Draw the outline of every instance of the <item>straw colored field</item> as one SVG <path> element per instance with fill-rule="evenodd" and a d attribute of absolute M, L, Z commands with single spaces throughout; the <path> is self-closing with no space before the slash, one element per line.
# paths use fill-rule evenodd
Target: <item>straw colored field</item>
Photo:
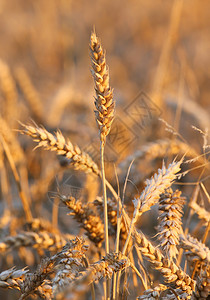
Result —
<path fill-rule="evenodd" d="M 210 167 L 209 160 L 210 94 L 209 81 L 209 1 L 186 0 L 76 1 L 66 0 L 24 1 L 0 0 L 0 33 L 1 39 L 0 58 L 0 299 L 113 299 L 208 299 L 210 291 L 210 269 L 209 230 L 210 224 L 209 173 Z"/>

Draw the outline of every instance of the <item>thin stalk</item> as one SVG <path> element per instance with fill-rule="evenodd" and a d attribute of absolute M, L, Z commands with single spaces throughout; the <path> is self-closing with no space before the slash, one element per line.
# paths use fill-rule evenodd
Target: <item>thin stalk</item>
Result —
<path fill-rule="evenodd" d="M 119 247 L 120 231 L 121 215 L 119 207 L 119 197 L 120 199 L 119 192 L 119 183 L 116 171 L 116 167 L 115 169 L 116 176 L 118 187 L 118 192 L 117 209 L 117 228 L 115 244 L 115 252 L 118 253 L 119 251 Z M 116 300 L 116 294 L 117 288 L 116 290 L 117 278 L 117 274 L 115 271 L 112 278 L 111 298 L 111 300 Z"/>
<path fill-rule="evenodd" d="M 129 229 L 128 235 L 123 249 L 122 254 L 125 255 L 127 248 L 129 244 L 130 239 L 133 231 L 134 225 L 136 222 L 138 218 L 142 213 L 139 212 L 140 202 L 139 200 L 138 207 L 135 208 L 134 215 L 131 222 Z"/>
<path fill-rule="evenodd" d="M 95 300 L 95 295 L 94 282 L 92 282 L 91 285 L 91 292 L 92 300 Z M 83 258 L 84 262 L 84 263 L 87 269 L 89 266 L 89 262 L 87 257 L 85 257 Z"/>
<path fill-rule="evenodd" d="M 133 272 L 132 276 L 133 274 L 133 284 L 136 289 L 138 285 L 137 275 L 136 277 L 136 272 Z M 130 254 L 130 258 L 129 256 L 130 260 L 130 261 L 135 268 L 135 263 L 133 253 L 131 250 Z"/>
<path fill-rule="evenodd" d="M 138 269 L 137 269 L 133 263 L 130 264 L 132 265 L 130 265 L 134 272 L 138 275 L 141 280 L 142 284 L 143 285 L 145 290 L 147 289 L 147 285 L 146 285 L 142 276 Z"/>
<path fill-rule="evenodd" d="M 59 206 L 59 201 L 60 201 L 58 197 L 56 197 L 55 199 L 54 197 L 52 212 L 52 226 L 56 229 L 58 229 L 58 222 Z"/>
<path fill-rule="evenodd" d="M 31 211 L 28 201 L 28 200 L 24 191 L 23 190 L 18 172 L 17 171 L 14 161 L 9 148 L 3 136 L 0 135 L 0 138 L 6 155 L 15 179 L 17 185 L 20 198 L 22 202 L 23 208 L 26 216 L 26 220 L 29 222 L 33 219 Z"/>
<path fill-rule="evenodd" d="M 111 296 L 111 300 L 115 300 L 116 298 L 116 294 L 117 288 L 116 290 L 117 279 L 117 275 L 116 271 L 113 275 L 112 287 Z"/>
<path fill-rule="evenodd" d="M 188 204 L 187 210 L 185 216 L 186 222 L 184 228 L 184 233 L 186 236 L 189 230 L 189 227 L 193 213 L 192 208 Z M 194 190 L 193 195 L 190 199 L 190 200 L 189 204 L 190 204 L 197 201 L 198 194 L 200 189 L 199 184 L 197 184 Z M 176 262 L 177 265 L 180 265 L 182 258 L 183 253 L 183 249 L 180 249 Z"/>
<path fill-rule="evenodd" d="M 106 256 L 109 252 L 109 247 L 108 230 L 108 218 L 107 201 L 106 187 L 105 178 L 104 160 L 104 145 L 102 141 L 100 144 L 101 167 L 102 179 L 103 195 L 104 213 L 104 223 L 105 241 L 105 250 Z"/>
<path fill-rule="evenodd" d="M 143 262 L 142 255 L 138 247 L 135 244 L 135 248 L 138 258 L 138 264 L 141 271 L 144 276 L 145 277 L 143 279 L 144 283 L 142 282 L 145 287 L 146 287 L 145 290 L 146 290 L 151 287 L 151 283 L 152 281 L 148 273 L 145 269 L 143 265 Z M 149 282 L 149 286 L 148 288 L 148 284 Z"/>
<path fill-rule="evenodd" d="M 106 184 L 105 174 L 104 161 L 104 148 L 105 144 L 102 140 L 100 143 L 100 150 L 101 166 L 102 184 L 103 190 L 103 194 L 104 212 L 104 225 L 105 243 L 105 250 L 106 256 L 109 252 L 109 247 L 108 228 L 108 214 L 107 203 Z M 109 294 L 110 288 L 110 281 L 108 278 L 106 281 L 106 299 L 109 300 L 110 298 L 110 292 Z"/>

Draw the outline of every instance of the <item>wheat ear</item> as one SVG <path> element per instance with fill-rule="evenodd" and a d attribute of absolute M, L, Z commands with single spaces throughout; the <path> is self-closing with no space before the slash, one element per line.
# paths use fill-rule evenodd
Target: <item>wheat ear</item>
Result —
<path fill-rule="evenodd" d="M 201 273 L 198 277 L 196 281 L 197 281 L 196 288 L 196 290 L 193 295 L 192 299 L 195 300 L 203 300 L 208 299 L 208 297 L 210 294 L 210 267 L 208 266 L 205 271 L 201 271 Z"/>
<path fill-rule="evenodd" d="M 25 269 L 26 268 L 20 270 L 16 270 L 13 266 L 13 268 L 6 270 L 0 273 L 0 287 L 3 288 L 12 288 L 20 290 L 21 284 L 21 282 L 22 284 L 26 273 L 29 271 Z"/>
<path fill-rule="evenodd" d="M 106 136 L 109 134 L 113 120 L 114 116 L 114 109 L 115 105 L 113 99 L 113 92 L 109 85 L 109 75 L 108 68 L 106 64 L 105 55 L 100 42 L 94 31 L 91 35 L 90 44 L 90 49 L 92 68 L 92 74 L 94 79 L 96 95 L 95 102 L 96 111 L 95 112 L 96 121 L 98 125 L 100 133 L 100 138 L 103 143 L 105 143 Z"/>
<path fill-rule="evenodd" d="M 134 230 L 135 242 L 144 257 L 146 257 L 154 267 L 156 269 L 160 271 L 164 277 L 166 282 L 168 283 L 170 282 L 175 284 L 177 288 L 181 289 L 189 295 L 192 295 L 192 291 L 194 291 L 195 287 L 195 281 L 188 275 L 179 267 L 171 260 L 166 257 L 165 258 L 159 249 L 154 247 L 151 243 L 143 234 L 144 233 L 139 233 L 135 228 Z"/>
<path fill-rule="evenodd" d="M 195 238 L 188 234 L 186 237 L 183 235 L 180 236 L 180 246 L 186 251 L 185 253 L 189 259 L 189 260 L 194 262 L 195 261 L 199 260 L 200 262 L 205 264 L 208 265 L 210 264 L 210 250 L 206 245 L 199 241 Z"/>
<path fill-rule="evenodd" d="M 198 153 L 191 148 L 190 146 L 185 143 L 178 140 L 162 139 L 160 139 L 153 142 L 147 143 L 148 144 L 142 146 L 139 150 L 135 151 L 132 155 L 126 157 L 119 165 L 120 170 L 125 172 L 128 168 L 131 162 L 134 160 L 132 167 L 133 168 L 143 159 L 150 161 L 159 158 L 163 158 L 167 156 L 184 155 L 186 154 L 187 157 L 189 157 L 193 158 L 198 157 Z M 204 163 L 204 161 L 201 156 L 200 160 Z"/>
<path fill-rule="evenodd" d="M 210 212 L 209 212 L 204 208 L 200 206 L 195 202 L 191 202 L 190 204 L 189 202 L 189 207 L 193 209 L 193 210 L 198 216 L 198 218 L 204 221 L 205 226 L 207 226 L 207 225 L 210 220 Z"/>
<path fill-rule="evenodd" d="M 24 299 L 41 285 L 46 278 L 52 271 L 54 267 L 54 262 L 53 260 L 49 258 L 44 258 L 46 259 L 43 259 L 37 269 L 34 273 L 28 273 L 25 275 L 25 279 L 21 285 L 21 290 L 22 294 L 20 298 L 20 300 Z"/>
<path fill-rule="evenodd" d="M 150 207 L 157 203 L 159 199 L 159 197 L 164 191 L 166 189 L 170 187 L 177 176 L 176 173 L 180 171 L 180 166 L 182 162 L 183 161 L 175 162 L 175 161 L 170 164 L 168 168 L 166 168 L 164 162 L 162 167 L 163 168 L 158 170 L 158 174 L 156 174 L 150 179 L 146 180 L 146 186 L 144 190 L 142 192 L 139 198 L 133 200 L 135 210 L 134 211 L 132 221 L 130 225 L 128 236 L 125 245 L 124 244 L 123 254 L 125 254 L 132 232 L 134 224 L 135 224 L 139 216 L 146 211 L 147 211 L 151 208 Z"/>
<path fill-rule="evenodd" d="M 146 290 L 143 295 L 138 297 L 137 299 L 140 300 L 151 300 L 160 299 L 164 300 L 171 299 L 171 300 L 178 299 L 190 299 L 191 297 L 186 293 L 179 289 L 173 289 L 169 287 L 162 284 L 159 284 L 159 285 L 153 288 Z"/>
<path fill-rule="evenodd" d="M 0 242 L 0 253 L 4 253 L 12 248 L 27 247 L 31 247 L 43 249 L 47 249 L 51 251 L 54 251 L 62 248 L 71 237 L 70 235 L 62 236 L 60 234 L 50 233 L 49 233 L 45 231 L 39 233 L 33 232 L 25 232 L 18 234 L 15 236 L 10 236 L 5 238 L 1 241 Z"/>
<path fill-rule="evenodd" d="M 104 228 L 102 223 L 100 217 L 95 215 L 94 211 L 91 209 L 89 205 L 87 205 L 83 204 L 80 200 L 76 200 L 72 197 L 68 197 L 64 195 L 59 195 L 60 200 L 73 212 L 71 213 L 78 222 L 82 224 L 83 228 L 85 229 L 90 240 L 94 242 L 95 243 L 97 247 L 101 247 L 102 242 L 104 239 Z"/>
<path fill-rule="evenodd" d="M 182 300 L 191 299 L 191 295 L 189 295 L 185 292 L 179 289 L 173 289 L 170 287 L 165 286 L 165 285 L 160 284 L 153 289 L 149 289 L 145 291 L 143 295 L 138 297 L 137 299 L 140 300 L 153 300 L 158 299 L 167 300 L 184 299 Z"/>
<path fill-rule="evenodd" d="M 159 205 L 159 224 L 157 229 L 158 231 L 158 236 L 160 243 L 161 248 L 167 256 L 171 259 L 176 257 L 178 253 L 177 246 L 179 243 L 179 236 L 183 233 L 182 226 L 181 215 L 182 217 L 182 208 L 185 201 L 185 197 L 181 197 L 181 191 L 177 190 L 174 192 L 170 187 L 165 193 L 160 196 Z"/>
<path fill-rule="evenodd" d="M 85 245 L 85 242 L 83 238 L 76 237 L 75 239 L 69 241 L 64 247 L 61 252 L 58 253 L 53 257 L 60 260 L 59 261 L 56 267 L 56 274 L 53 280 L 52 288 L 53 292 L 54 295 L 58 294 L 61 290 L 75 278 L 79 273 L 78 269 L 80 266 L 80 268 L 84 265 L 83 261 L 85 258 L 85 254 L 88 249 L 88 247 L 89 246 Z"/>
<path fill-rule="evenodd" d="M 54 135 L 49 132 L 45 129 L 37 126 L 30 126 L 22 124 L 25 129 L 20 131 L 22 134 L 26 134 L 32 137 L 34 141 L 38 142 L 38 147 L 43 147 L 47 150 L 55 151 L 57 155 L 65 156 L 69 160 L 71 164 L 75 169 L 80 170 L 87 172 L 92 172 L 99 176 L 100 173 L 97 166 L 93 161 L 89 155 L 81 150 L 77 145 L 73 145 L 69 140 L 66 141 L 61 132 L 57 131 Z"/>

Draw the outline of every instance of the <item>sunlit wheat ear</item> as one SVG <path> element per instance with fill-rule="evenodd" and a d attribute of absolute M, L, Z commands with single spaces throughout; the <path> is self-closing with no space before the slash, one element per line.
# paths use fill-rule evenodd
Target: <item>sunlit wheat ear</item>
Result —
<path fill-rule="evenodd" d="M 52 285 L 52 289 L 54 294 L 57 294 L 59 292 L 74 279 L 79 275 L 79 268 L 80 268 L 84 265 L 83 260 L 88 249 L 88 247 L 89 246 L 85 245 L 85 242 L 83 238 L 76 237 L 76 238 L 69 241 L 59 253 L 55 254 L 55 258 L 59 260 L 57 265 L 56 268 L 56 274 L 53 280 Z"/>
<path fill-rule="evenodd" d="M 164 162 L 163 163 L 162 169 L 158 169 L 158 174 L 156 173 L 151 179 L 147 179 L 146 182 L 146 186 L 144 190 L 142 192 L 139 198 L 133 200 L 134 207 L 134 211 L 132 221 L 130 225 L 128 236 L 122 253 L 125 254 L 131 235 L 132 234 L 134 225 L 138 219 L 142 214 L 143 213 L 147 211 L 154 205 L 158 202 L 160 196 L 165 190 L 166 189 L 170 187 L 177 176 L 176 174 L 181 170 L 180 166 L 182 162 L 182 160 L 178 162 L 173 161 L 166 169 Z"/>
<path fill-rule="evenodd" d="M 10 250 L 15 248 L 16 249 L 20 247 L 33 247 L 37 249 L 47 249 L 50 251 L 54 251 L 62 248 L 66 243 L 68 239 L 73 237 L 70 235 L 63 235 L 52 233 L 48 233 L 47 231 L 43 231 L 38 233 L 36 232 L 23 232 L 18 234 L 14 236 L 8 236 L 1 240 L 0 245 L 0 253 L 4 253 Z"/>
<path fill-rule="evenodd" d="M 89 267 L 92 268 L 93 268 L 93 280 L 99 280 L 100 278 L 111 277 L 113 273 L 113 272 L 117 272 L 126 268 L 130 266 L 130 262 L 128 257 L 123 255 L 119 252 L 120 253 L 112 253 L 114 252 L 107 254 L 104 258 L 97 262 L 96 262 Z"/>
<path fill-rule="evenodd" d="M 100 280 L 100 278 L 111 277 L 114 272 L 118 272 L 130 266 L 130 262 L 128 258 L 120 253 L 109 253 L 104 257 L 100 260 L 90 265 L 84 272 L 80 272 L 79 276 L 76 278 L 57 295 L 56 296 L 56 300 L 70 299 L 74 300 L 76 299 L 80 299 L 79 296 L 81 297 L 89 288 L 91 282 Z M 101 299 L 100 297 L 96 299 Z"/>
<path fill-rule="evenodd" d="M 183 235 L 180 236 L 180 246 L 186 251 L 185 253 L 188 258 L 189 261 L 198 261 L 201 263 L 206 265 L 206 266 L 210 265 L 210 249 L 204 244 L 197 239 L 188 234 L 186 237 Z"/>
<path fill-rule="evenodd" d="M 44 258 L 46 259 L 43 259 L 37 269 L 34 273 L 28 273 L 25 275 L 25 279 L 21 285 L 21 289 L 22 295 L 20 298 L 20 299 L 24 299 L 35 290 L 40 286 L 41 286 L 43 282 L 46 278 L 52 271 L 54 267 L 54 261 L 49 258 Z"/>
<path fill-rule="evenodd" d="M 179 289 L 173 289 L 165 285 L 161 284 L 159 284 L 159 285 L 153 288 L 146 290 L 143 295 L 138 297 L 137 299 L 142 300 L 156 300 L 154 299 L 171 300 L 169 299 L 174 300 L 176 299 L 175 295 L 176 295 L 180 298 L 177 299 L 191 299 L 191 296 Z"/>
<path fill-rule="evenodd" d="M 209 212 L 204 208 L 200 206 L 195 202 L 191 202 L 190 204 L 189 202 L 189 205 L 198 216 L 199 219 L 203 220 L 205 226 L 207 226 L 207 225 L 210 220 L 210 212 Z"/>
<path fill-rule="evenodd" d="M 77 200 L 73 197 L 69 197 L 60 194 L 58 195 L 61 201 L 69 208 L 72 213 L 71 214 L 82 226 L 86 231 L 86 233 L 90 240 L 94 242 L 95 243 L 97 247 L 101 247 L 102 243 L 104 239 L 104 227 L 99 216 L 96 215 L 89 205 L 87 205 L 83 204 L 80 200 Z"/>
<path fill-rule="evenodd" d="M 25 269 L 16 270 L 13 266 L 13 268 L 6 270 L 0 273 L 0 287 L 3 288 L 7 288 L 20 290 L 20 289 L 25 277 L 25 274 L 29 271 L 24 268 Z"/>
<path fill-rule="evenodd" d="M 141 252 L 144 257 L 152 264 L 155 269 L 159 270 L 159 271 L 163 276 L 165 280 L 165 282 L 175 284 L 176 288 L 180 289 L 185 292 L 190 296 L 195 289 L 195 286 L 196 282 L 178 266 L 171 260 L 164 256 L 160 250 L 152 245 L 152 243 L 142 234 L 144 233 L 140 233 L 135 229 L 134 228 L 135 241 L 137 246 Z"/>
<path fill-rule="evenodd" d="M 171 156 L 184 155 L 186 154 L 187 157 L 194 158 L 198 156 L 198 154 L 195 150 L 185 143 L 177 139 L 177 140 L 164 139 L 160 139 L 155 141 L 145 144 L 132 154 L 126 157 L 125 158 L 119 165 L 121 171 L 125 172 L 128 168 L 131 162 L 134 160 L 134 162 L 131 169 L 136 168 L 136 167 L 140 162 L 142 160 L 150 161 L 159 158 L 163 158 L 167 156 Z M 204 161 L 202 157 L 201 156 L 200 159 L 203 163 Z"/>
<path fill-rule="evenodd" d="M 38 143 L 38 147 L 42 147 L 46 149 L 46 150 L 55 151 L 57 155 L 63 156 L 67 158 L 74 169 L 79 170 L 86 172 L 91 172 L 97 175 L 100 173 L 97 166 L 93 161 L 89 155 L 81 150 L 77 145 L 73 145 L 69 140 L 66 141 L 64 137 L 60 131 L 57 131 L 54 135 L 49 132 L 45 129 L 37 126 L 32 126 L 21 124 L 25 128 L 19 132 L 23 133 L 33 138 L 34 141 Z"/>
<path fill-rule="evenodd" d="M 181 170 L 180 166 L 182 162 L 182 160 L 178 162 L 173 162 L 166 168 L 164 162 L 162 168 L 158 170 L 158 173 L 154 175 L 151 179 L 147 179 L 146 182 L 146 186 L 142 193 L 141 194 L 139 199 L 133 201 L 136 210 L 138 208 L 140 214 L 150 209 L 150 207 L 157 203 L 157 202 L 159 198 L 160 194 L 164 192 L 164 190 L 170 187 L 177 176 L 177 173 Z"/>
<path fill-rule="evenodd" d="M 109 134 L 113 120 L 114 114 L 115 104 L 113 100 L 113 91 L 109 85 L 109 75 L 108 68 L 106 64 L 105 55 L 100 42 L 98 38 L 94 32 L 92 32 L 90 40 L 90 51 L 92 67 L 92 74 L 94 79 L 96 95 L 95 100 L 95 105 L 96 109 L 95 113 L 96 121 L 98 125 L 100 133 L 100 138 L 103 143 L 105 143 L 106 137 Z"/>
<path fill-rule="evenodd" d="M 201 300 L 205 299 L 209 299 L 208 297 L 210 293 L 210 267 L 209 264 L 205 271 L 201 270 L 200 274 L 197 279 L 197 283 L 196 287 L 195 296 L 193 299 L 197 299 Z"/>
<path fill-rule="evenodd" d="M 178 189 L 174 192 L 170 187 L 165 193 L 160 196 L 159 203 L 159 214 L 158 237 L 160 242 L 160 246 L 169 258 L 170 259 L 176 257 L 178 253 L 177 246 L 179 243 L 179 237 L 182 232 L 182 223 L 181 219 L 182 215 L 182 208 L 185 201 L 185 197 L 181 197 L 181 193 Z"/>
<path fill-rule="evenodd" d="M 112 199 L 108 199 L 107 202 L 108 213 L 109 225 L 109 233 L 110 235 L 114 235 L 116 234 L 117 224 L 117 205 L 116 201 Z M 103 200 L 101 197 L 97 197 L 97 198 L 94 202 L 95 206 L 96 206 L 102 220 L 103 216 Z M 125 224 L 124 219 L 122 219 L 120 225 L 120 239 L 125 240 L 126 240 L 127 234 L 127 230 Z"/>

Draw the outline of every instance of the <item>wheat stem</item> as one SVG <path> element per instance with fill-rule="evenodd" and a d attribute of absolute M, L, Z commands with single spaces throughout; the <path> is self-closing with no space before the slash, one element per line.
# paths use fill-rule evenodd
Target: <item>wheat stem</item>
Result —
<path fill-rule="evenodd" d="M 6 155 L 11 168 L 17 185 L 20 198 L 22 202 L 23 207 L 26 217 L 27 221 L 31 221 L 33 217 L 32 216 L 31 210 L 29 205 L 28 200 L 24 191 L 23 190 L 20 179 L 19 175 L 16 168 L 15 163 L 12 156 L 9 148 L 3 136 L 1 135 L 0 134 L 0 139 L 4 148 L 5 152 Z"/>
<path fill-rule="evenodd" d="M 104 148 L 105 142 L 101 140 L 100 145 L 100 149 L 101 165 L 102 183 L 103 190 L 103 194 L 104 212 L 104 225 L 105 243 L 105 251 L 106 255 L 109 254 L 109 246 L 108 227 L 108 218 L 107 201 L 107 197 L 106 188 L 105 177 L 104 158 Z M 110 298 L 110 281 L 108 278 L 106 281 L 106 299 L 109 300 Z"/>

